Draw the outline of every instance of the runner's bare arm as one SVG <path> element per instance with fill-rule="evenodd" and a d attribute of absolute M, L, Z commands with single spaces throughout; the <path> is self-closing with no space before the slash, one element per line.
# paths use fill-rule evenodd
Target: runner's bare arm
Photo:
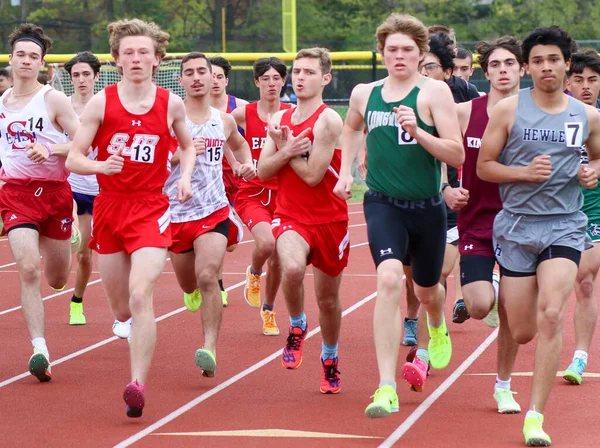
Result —
<path fill-rule="evenodd" d="M 589 134 L 588 139 L 585 143 L 589 159 L 589 166 L 596 172 L 598 177 L 600 177 L 600 112 L 594 106 L 586 106 L 588 118 L 588 122 Z"/>
<path fill-rule="evenodd" d="M 78 129 L 72 142 L 72 147 L 68 155 L 66 162 L 67 169 L 75 173 L 85 175 L 102 173 L 102 167 L 104 162 L 88 159 L 87 155 L 98 130 L 101 126 L 104 115 L 106 100 L 103 90 L 91 99 L 80 118 L 80 124 Z"/>
<path fill-rule="evenodd" d="M 50 107 L 49 113 L 54 116 L 54 120 L 58 125 L 63 130 L 68 134 L 72 141 L 80 124 L 79 118 L 75 112 L 69 100 L 64 93 L 56 90 L 49 90 L 46 97 L 47 103 Z M 66 144 L 52 144 L 51 146 L 53 155 L 63 157 L 67 157 L 68 153 L 71 148 L 71 143 Z"/>
<path fill-rule="evenodd" d="M 256 176 L 256 171 L 253 162 L 249 146 L 244 137 L 240 134 L 237 124 L 232 116 L 225 113 L 221 113 L 225 129 L 226 144 L 234 153 L 235 159 L 240 162 L 234 171 L 236 175 L 245 179 L 250 180 Z"/>
<path fill-rule="evenodd" d="M 463 164 L 464 160 L 464 149 L 462 143 L 462 139 L 456 111 L 456 106 L 449 88 L 445 83 L 439 82 L 427 82 L 424 87 L 428 108 L 439 138 L 433 135 L 420 128 L 416 124 L 416 116 L 414 123 L 415 130 L 414 134 L 402 123 L 404 129 L 427 151 L 437 159 L 449 165 L 457 168 Z"/>
<path fill-rule="evenodd" d="M 172 128 L 179 144 L 181 172 L 181 176 L 177 186 L 177 200 L 181 203 L 185 202 L 192 196 L 191 185 L 191 178 L 194 169 L 196 157 L 196 151 L 186 120 L 186 113 L 183 101 L 179 96 L 172 93 L 169 96 L 168 116 L 172 117 Z"/>
<path fill-rule="evenodd" d="M 269 132 L 264 146 L 261 152 L 258 164 L 258 177 L 262 180 L 267 180 L 275 176 L 289 161 L 292 156 L 285 152 L 278 150 L 273 139 L 276 134 L 279 140 L 282 131 L 280 124 L 281 117 L 283 116 L 283 112 L 281 110 L 271 117 L 269 124 Z"/>
<path fill-rule="evenodd" d="M 240 107 L 238 107 L 231 112 L 231 117 L 233 117 L 238 126 L 244 130 L 245 132 L 246 128 L 246 106 L 244 105 Z"/>
<path fill-rule="evenodd" d="M 339 148 L 343 125 L 343 121 L 337 112 L 330 109 L 326 109 L 317 120 L 313 132 L 314 138 L 312 147 L 307 157 L 297 156 L 290 160 L 290 165 L 299 177 L 309 186 L 314 187 L 320 183 L 330 166 L 335 150 Z"/>
<path fill-rule="evenodd" d="M 472 109 L 472 102 L 468 101 L 463 103 L 457 104 L 457 114 L 461 131 L 461 135 L 464 136 L 468 126 Z"/>

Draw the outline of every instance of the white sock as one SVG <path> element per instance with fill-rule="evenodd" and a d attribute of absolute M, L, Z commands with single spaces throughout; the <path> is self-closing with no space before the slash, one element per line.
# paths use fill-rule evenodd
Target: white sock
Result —
<path fill-rule="evenodd" d="M 45 338 L 41 337 L 36 338 L 32 339 L 32 343 L 33 347 L 38 349 L 48 356 L 48 349 L 47 347 Z"/>
<path fill-rule="evenodd" d="M 582 359 L 587 366 L 588 358 L 588 353 L 582 350 L 577 350 L 574 352 L 574 356 L 573 359 Z"/>
<path fill-rule="evenodd" d="M 537 419 L 541 421 L 543 421 L 543 414 L 540 413 L 534 410 L 529 410 L 526 415 L 525 418 L 535 417 Z"/>
<path fill-rule="evenodd" d="M 494 389 L 496 390 L 501 388 L 502 389 L 511 390 L 511 377 L 507 380 L 506 381 L 502 380 L 498 377 L 497 376 Z"/>

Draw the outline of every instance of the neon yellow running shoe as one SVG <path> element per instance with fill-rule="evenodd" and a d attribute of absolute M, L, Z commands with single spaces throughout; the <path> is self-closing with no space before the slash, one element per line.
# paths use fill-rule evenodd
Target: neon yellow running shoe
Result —
<path fill-rule="evenodd" d="M 184 293 L 184 302 L 187 309 L 192 312 L 197 312 L 200 307 L 202 303 L 202 296 L 199 290 L 197 289 L 190 294 Z"/>
<path fill-rule="evenodd" d="M 83 312 L 83 303 L 70 302 L 70 318 L 69 325 L 86 325 L 86 318 Z"/>
<path fill-rule="evenodd" d="M 497 388 L 493 395 L 498 407 L 498 413 L 503 414 L 515 414 L 521 412 L 521 408 L 518 402 L 517 403 L 513 396 L 517 393 L 507 389 L 501 388 Z"/>
<path fill-rule="evenodd" d="M 369 404 L 365 410 L 365 415 L 369 418 L 381 418 L 390 416 L 394 412 L 398 412 L 399 408 L 398 397 L 396 392 L 392 386 L 388 385 L 385 385 L 377 389 L 373 397 L 374 398 L 373 403 Z"/>
<path fill-rule="evenodd" d="M 581 385 L 582 381 L 582 376 L 586 368 L 586 364 L 584 360 L 579 358 L 575 358 L 565 371 L 564 370 L 563 378 L 570 383 L 577 385 Z"/>
<path fill-rule="evenodd" d="M 430 338 L 428 345 L 431 366 L 436 369 L 443 369 L 448 365 L 452 356 L 452 346 L 445 320 L 444 318 L 441 326 L 437 328 L 433 328 L 429 323 L 429 315 L 427 320 Z"/>
<path fill-rule="evenodd" d="M 544 432 L 542 428 L 543 421 L 543 417 L 541 414 L 540 417 L 532 416 L 526 418 L 524 423 L 523 432 L 525 439 L 526 445 L 532 447 L 547 446 L 551 446 L 551 440 L 549 436 Z"/>
<path fill-rule="evenodd" d="M 195 356 L 195 363 L 202 371 L 202 376 L 207 377 L 214 377 L 216 368 L 216 358 L 214 354 L 210 351 L 206 349 L 202 348 L 196 351 Z"/>
<path fill-rule="evenodd" d="M 226 291 L 221 291 L 222 304 L 224 308 L 228 306 L 228 292 Z"/>

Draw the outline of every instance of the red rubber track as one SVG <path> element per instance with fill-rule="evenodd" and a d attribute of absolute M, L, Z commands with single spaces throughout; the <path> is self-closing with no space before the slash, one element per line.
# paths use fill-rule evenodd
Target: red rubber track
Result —
<path fill-rule="evenodd" d="M 432 372 L 423 393 L 411 392 L 399 374 L 408 348 L 401 346 L 397 373 L 400 411 L 387 419 L 368 420 L 363 412 L 379 382 L 372 333 L 372 321 L 376 283 L 375 271 L 368 247 L 361 204 L 352 204 L 350 208 L 351 254 L 341 294 L 344 311 L 354 307 L 343 319 L 340 343 L 340 366 L 343 390 L 335 396 L 319 393 L 321 336 L 319 332 L 306 341 L 302 366 L 293 372 L 283 368 L 276 352 L 282 348 L 287 334 L 288 317 L 281 291 L 276 302 L 277 320 L 282 333 L 277 337 L 263 337 L 259 312 L 245 303 L 240 285 L 230 291 L 219 340 L 216 377 L 203 378 L 194 363 L 194 351 L 202 345 L 201 316 L 183 309 L 182 295 L 169 262 L 156 287 L 154 306 L 158 322 L 158 340 L 151 372 L 147 382 L 146 405 L 142 419 L 127 419 L 122 394 L 129 379 L 128 343 L 113 337 L 111 329 L 113 319 L 100 281 L 88 286 L 84 302 L 88 325 L 77 327 L 68 326 L 70 291 L 57 295 L 44 284 L 42 297 L 54 296 L 45 301 L 46 335 L 53 365 L 51 382 L 42 384 L 26 373 L 31 347 L 21 310 L 9 310 L 20 305 L 18 277 L 7 242 L 0 240 L 0 283 L 4 287 L 0 300 L 0 336 L 4 346 L 0 372 L 0 438 L 3 446 L 127 446 L 131 444 L 150 447 L 175 446 L 272 446 L 300 447 L 359 446 L 374 447 L 397 440 L 397 446 L 480 447 L 523 446 L 522 425 L 524 415 L 499 415 L 492 397 L 496 357 L 495 341 L 477 357 L 471 355 L 494 331 L 483 324 L 471 320 L 460 326 L 449 322 L 454 294 L 454 278 L 448 280 L 447 316 L 454 349 L 453 359 L 447 369 Z M 585 378 L 582 386 L 569 386 L 558 376 L 546 410 L 544 427 L 551 436 L 555 447 L 599 447 L 600 437 L 597 422 L 600 381 L 595 375 Z M 250 241 L 226 256 L 224 281 L 227 288 L 243 281 L 253 245 Z M 572 295 L 565 319 L 561 370 L 569 364 L 574 348 L 573 312 L 575 299 Z M 305 305 L 310 331 L 318 327 L 318 312 L 314 298 L 312 271 L 310 267 L 305 282 Z M 531 376 L 513 376 L 512 388 L 524 411 L 528 406 Z M 532 372 L 534 344 L 520 350 L 515 372 Z M 600 373 L 600 350 L 595 342 L 590 351 L 588 373 Z M 252 430 L 298 430 L 301 437 L 253 435 Z M 453 373 L 471 356 L 473 362 L 462 375 Z M 173 434 L 221 431 L 218 435 L 177 435 Z M 402 437 L 388 439 L 399 427 Z M 330 435 L 358 436 L 362 438 L 334 438 Z M 330 434 L 307 438 L 310 432 Z M 441 393 L 441 384 L 453 380 Z M 74 272 L 67 287 L 73 287 Z M 91 280 L 100 278 L 95 271 Z"/>

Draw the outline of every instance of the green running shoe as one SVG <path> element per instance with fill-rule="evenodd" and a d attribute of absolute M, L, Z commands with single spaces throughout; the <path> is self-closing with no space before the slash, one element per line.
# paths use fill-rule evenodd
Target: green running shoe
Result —
<path fill-rule="evenodd" d="M 187 309 L 192 312 L 197 312 L 200 307 L 202 303 L 202 296 L 199 290 L 197 289 L 190 294 L 184 293 L 184 302 Z"/>
<path fill-rule="evenodd" d="M 429 316 L 427 321 L 430 337 L 428 348 L 431 366 L 436 369 L 443 369 L 448 365 L 452 356 L 452 346 L 445 320 L 444 318 L 441 326 L 437 328 L 434 328 L 430 325 Z"/>
<path fill-rule="evenodd" d="M 543 416 L 539 417 L 530 417 L 526 418 L 524 423 L 523 432 L 525 439 L 526 445 L 531 447 L 550 446 L 551 444 L 551 440 L 549 436 L 544 432 L 542 427 L 543 421 Z"/>
<path fill-rule="evenodd" d="M 369 418 L 381 418 L 390 416 L 394 412 L 398 412 L 399 408 L 398 397 L 396 392 L 392 386 L 388 385 L 385 385 L 377 389 L 373 397 L 374 398 L 373 402 L 365 408 L 365 415 Z"/>
<path fill-rule="evenodd" d="M 582 381 L 582 376 L 585 370 L 586 366 L 585 361 L 579 358 L 574 358 L 570 365 L 564 372 L 563 377 L 566 381 L 575 385 L 581 385 Z"/>

